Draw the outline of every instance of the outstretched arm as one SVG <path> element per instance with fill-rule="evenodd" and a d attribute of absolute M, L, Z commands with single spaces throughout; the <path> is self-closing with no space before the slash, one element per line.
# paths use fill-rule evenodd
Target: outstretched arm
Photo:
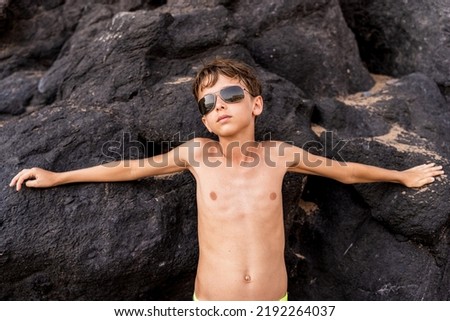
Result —
<path fill-rule="evenodd" d="M 435 177 L 444 174 L 441 166 L 437 166 L 433 163 L 425 164 L 414 167 L 403 171 L 391 170 L 383 168 L 356 163 L 345 163 L 345 168 L 344 173 L 349 176 L 344 181 L 344 183 L 352 184 L 357 183 L 386 182 L 399 183 L 411 188 L 417 188 L 435 181 Z M 341 163 L 335 162 L 339 164 L 337 170 L 339 170 Z M 336 174 L 332 173 L 330 174 L 334 175 Z"/>
<path fill-rule="evenodd" d="M 403 171 L 391 170 L 379 167 L 350 162 L 340 162 L 323 157 L 311 154 L 300 148 L 292 146 L 287 154 L 288 158 L 293 160 L 288 166 L 290 171 L 322 176 L 334 179 L 347 184 L 381 182 L 386 182 L 399 183 L 411 188 L 416 188 L 434 182 L 436 176 L 444 175 L 443 166 L 438 166 L 433 163 L 420 165 Z"/>
<path fill-rule="evenodd" d="M 12 187 L 16 186 L 16 190 L 19 191 L 23 185 L 28 187 L 41 188 L 51 187 L 69 183 L 90 182 L 106 182 L 129 181 L 151 176 L 167 174 L 183 171 L 188 167 L 188 158 L 186 152 L 191 147 L 196 146 L 194 141 L 190 141 L 167 153 L 144 159 L 128 160 L 123 160 L 87 168 L 64 172 L 54 172 L 38 168 L 25 169 L 18 173 L 11 181 L 9 185 Z"/>

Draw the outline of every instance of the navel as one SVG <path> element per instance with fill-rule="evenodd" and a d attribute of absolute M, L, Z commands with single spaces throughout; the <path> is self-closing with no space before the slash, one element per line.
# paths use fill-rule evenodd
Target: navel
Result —
<path fill-rule="evenodd" d="M 217 194 L 213 191 L 211 193 L 210 191 L 210 195 L 209 193 L 211 199 L 214 200 L 218 199 L 217 198 Z"/>
<path fill-rule="evenodd" d="M 251 280 L 251 279 L 250 275 L 245 275 L 244 278 L 245 282 L 250 282 Z"/>
<path fill-rule="evenodd" d="M 277 194 L 274 192 L 273 191 L 270 195 L 270 199 L 273 200 L 275 200 L 277 198 Z"/>

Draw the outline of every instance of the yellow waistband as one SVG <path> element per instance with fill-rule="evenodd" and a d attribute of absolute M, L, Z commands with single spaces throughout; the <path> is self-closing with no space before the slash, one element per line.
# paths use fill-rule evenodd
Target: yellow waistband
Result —
<path fill-rule="evenodd" d="M 279 301 L 288 301 L 288 293 L 286 292 L 285 296 L 280 299 Z"/>
<path fill-rule="evenodd" d="M 288 293 L 286 293 L 284 297 L 283 297 L 278 301 L 288 301 Z M 195 294 L 195 291 L 193 294 L 193 301 L 199 301 Z"/>

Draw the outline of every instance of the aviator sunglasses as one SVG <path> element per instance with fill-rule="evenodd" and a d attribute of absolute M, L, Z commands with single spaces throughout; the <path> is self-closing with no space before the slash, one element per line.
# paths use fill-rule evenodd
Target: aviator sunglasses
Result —
<path fill-rule="evenodd" d="M 214 109 L 217 99 L 217 92 L 223 101 L 227 103 L 237 103 L 243 100 L 245 96 L 244 90 L 250 94 L 246 89 L 236 85 L 232 86 L 224 87 L 219 91 L 212 93 L 207 94 L 202 98 L 198 102 L 200 112 L 203 116 L 207 114 Z"/>

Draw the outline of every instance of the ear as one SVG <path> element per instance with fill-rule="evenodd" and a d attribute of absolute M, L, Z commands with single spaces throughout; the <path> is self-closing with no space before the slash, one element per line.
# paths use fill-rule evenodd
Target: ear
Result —
<path fill-rule="evenodd" d="M 262 113 L 263 109 L 263 100 L 262 96 L 257 96 L 256 98 L 255 96 L 253 103 L 253 107 L 252 112 L 254 116 L 258 116 Z"/>
<path fill-rule="evenodd" d="M 210 127 L 209 126 L 208 122 L 206 118 L 206 116 L 202 116 L 202 121 L 205 126 L 210 133 L 212 133 L 212 131 Z"/>

